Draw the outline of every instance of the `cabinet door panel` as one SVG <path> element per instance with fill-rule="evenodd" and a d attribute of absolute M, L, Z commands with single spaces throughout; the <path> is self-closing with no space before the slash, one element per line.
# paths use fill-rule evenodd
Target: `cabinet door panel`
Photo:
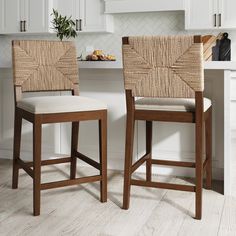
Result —
<path fill-rule="evenodd" d="M 22 17 L 23 12 L 24 0 L 0 0 L 0 18 L 1 22 L 0 23 L 0 27 L 1 33 L 15 33 L 20 32 L 20 21 Z"/>
<path fill-rule="evenodd" d="M 221 13 L 222 28 L 236 28 L 236 1 L 234 0 L 219 0 L 219 13 Z"/>
<path fill-rule="evenodd" d="M 186 0 L 186 11 L 185 20 L 186 24 L 185 25 L 186 29 L 210 29 L 214 28 L 215 24 L 215 19 L 214 14 L 217 14 L 218 3 L 216 2 L 219 0 Z"/>
<path fill-rule="evenodd" d="M 82 22 L 82 31 L 86 32 L 93 31 L 93 32 L 100 31 L 105 31 L 105 21 L 104 8 L 105 8 L 103 0 L 81 0 L 80 3 L 80 7 L 81 11 L 80 11 Z"/>
<path fill-rule="evenodd" d="M 35 0 L 25 0 L 25 13 L 24 17 L 26 21 L 26 31 L 29 32 L 35 33 L 46 32 L 48 27 L 48 19 L 49 15 L 48 2 L 50 0 L 39 0 L 41 1 Z"/>
<path fill-rule="evenodd" d="M 59 13 L 60 14 L 64 16 L 68 16 L 68 17 L 72 16 L 73 20 L 79 19 L 79 0 L 54 0 L 54 9 L 56 9 Z"/>

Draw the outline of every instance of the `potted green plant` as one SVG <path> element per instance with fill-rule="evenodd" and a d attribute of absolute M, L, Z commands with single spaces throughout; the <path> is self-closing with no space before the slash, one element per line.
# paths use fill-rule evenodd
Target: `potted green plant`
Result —
<path fill-rule="evenodd" d="M 60 14 L 59 14 L 57 10 L 53 9 L 53 14 L 52 12 L 53 18 L 52 22 L 53 28 L 57 34 L 57 36 L 61 41 L 65 38 L 69 39 L 70 37 L 75 38 L 77 35 L 77 33 L 75 29 L 75 22 L 71 19 L 72 17 L 63 16 Z"/>

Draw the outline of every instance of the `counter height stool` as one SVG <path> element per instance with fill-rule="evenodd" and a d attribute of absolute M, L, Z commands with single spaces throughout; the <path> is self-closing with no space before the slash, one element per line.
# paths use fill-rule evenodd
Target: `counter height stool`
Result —
<path fill-rule="evenodd" d="M 15 114 L 14 137 L 13 164 L 13 181 L 12 186 L 15 190 L 18 186 L 18 182 L 19 168 L 23 168 L 33 179 L 33 194 L 34 216 L 40 215 L 40 191 L 43 190 L 91 182 L 100 181 L 101 202 L 107 202 L 107 108 L 105 104 L 94 99 L 79 96 L 78 71 L 78 67 L 76 59 L 76 51 L 74 45 L 70 42 L 46 41 L 27 41 L 21 40 L 12 42 L 15 100 Z M 72 122 L 72 132 L 71 157 L 49 160 L 41 160 L 41 144 L 42 124 L 59 123 L 62 122 Z M 89 120 L 98 120 L 99 128 L 100 163 L 96 162 L 88 157 L 80 153 L 77 149 L 79 125 L 79 121 L 86 121 Z M 71 162 L 70 175 L 70 179 L 47 183 L 41 183 L 41 166 L 46 165 L 65 163 Z M 33 162 L 27 163 L 20 158 L 20 149 L 22 118 L 33 124 Z M 76 161 L 77 157 L 87 163 L 99 170 L 101 174 L 80 178 L 76 178 Z M 28 92 L 38 92 L 41 91 L 71 91 L 72 95 L 66 96 L 49 96 L 22 98 L 22 94 Z"/>
<path fill-rule="evenodd" d="M 211 119 L 212 109 L 211 102 L 208 98 L 203 98 L 204 85 L 203 62 L 203 48 L 201 36 L 145 36 L 141 37 L 123 37 L 123 53 L 124 75 L 126 95 L 127 113 L 124 184 L 123 208 L 128 210 L 130 201 L 130 189 L 131 185 L 187 191 L 194 192 L 196 196 L 195 219 L 201 219 L 202 215 L 202 198 L 203 176 L 204 171 L 206 171 L 206 187 L 210 190 L 212 175 L 211 165 L 212 127 Z M 195 162 L 183 162 L 152 159 L 152 121 L 174 122 L 195 123 L 195 133 L 196 139 L 195 143 L 196 155 Z M 151 168 L 153 164 L 172 166 L 195 168 L 196 180 L 195 186 L 177 184 L 154 182 L 151 177 Z M 136 120 L 141 120 L 146 121 L 146 154 L 132 165 L 132 160 L 134 133 L 134 125 Z M 146 180 L 140 180 L 132 179 L 132 174 L 142 163 L 146 163 Z M 203 162 L 203 148 L 204 122 L 205 124 L 205 130 L 206 158 Z"/>

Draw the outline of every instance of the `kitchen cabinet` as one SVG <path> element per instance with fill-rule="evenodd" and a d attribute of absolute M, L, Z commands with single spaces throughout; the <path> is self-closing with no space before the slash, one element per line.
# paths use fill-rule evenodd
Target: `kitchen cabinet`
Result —
<path fill-rule="evenodd" d="M 53 2 L 50 0 L 23 0 L 25 1 L 24 10 L 24 19 L 25 23 L 24 28 L 25 31 L 31 33 L 39 33 L 50 32 L 51 28 L 50 26 L 51 22 L 50 18 L 51 12 L 52 14 Z"/>
<path fill-rule="evenodd" d="M 236 7 L 236 1 L 234 0 L 219 0 L 219 14 L 221 14 L 221 20 L 222 28 L 230 29 L 231 28 L 236 28 L 236 15 L 235 11 Z"/>
<path fill-rule="evenodd" d="M 236 1 L 234 0 L 197 0 L 199 1 L 191 0 L 185 0 L 185 28 L 188 29 L 229 29 L 236 28 L 236 13 L 235 15 Z"/>
<path fill-rule="evenodd" d="M 79 32 L 113 32 L 113 20 L 112 16 L 104 14 L 105 5 L 104 0 L 33 0 L 0 0 L 0 34 L 28 34 L 32 33 L 36 34 L 43 33 L 51 33 L 53 32 L 51 23 L 52 19 L 51 15 L 54 7 L 62 15 L 72 16 L 72 19 L 76 21 L 76 30 Z"/>
<path fill-rule="evenodd" d="M 104 14 L 105 8 L 105 4 L 103 0 L 80 0 L 80 6 L 81 12 L 80 10 L 82 22 L 82 31 L 85 32 L 101 32 L 105 31 L 109 32 L 113 32 L 113 20 L 112 16 Z"/>
<path fill-rule="evenodd" d="M 20 30 L 20 26 L 21 20 L 23 16 L 23 6 L 24 0 L 0 0 L 0 32 L 3 33 L 8 33 L 19 32 Z"/>
<path fill-rule="evenodd" d="M 2 34 L 6 34 L 29 33 L 39 33 L 46 32 L 50 31 L 50 24 L 49 26 L 50 18 L 50 13 L 51 15 L 50 9 L 52 9 L 52 5 L 50 0 L 39 0 L 41 1 L 35 0 L 0 0 L 0 17 L 1 21 L 0 32 Z"/>
<path fill-rule="evenodd" d="M 79 32 L 113 32 L 113 17 L 109 15 L 104 14 L 105 9 L 105 5 L 104 0 L 67 0 L 69 1 L 61 0 L 54 0 L 54 7 L 60 14 L 68 16 L 72 16 L 72 18 L 76 23 L 76 30 Z"/>
<path fill-rule="evenodd" d="M 64 15 L 62 16 L 72 17 L 73 20 L 76 21 L 76 30 L 79 31 L 79 27 L 80 13 L 80 1 L 78 0 L 54 0 L 53 7 L 55 9 L 60 13 L 58 14 Z"/>

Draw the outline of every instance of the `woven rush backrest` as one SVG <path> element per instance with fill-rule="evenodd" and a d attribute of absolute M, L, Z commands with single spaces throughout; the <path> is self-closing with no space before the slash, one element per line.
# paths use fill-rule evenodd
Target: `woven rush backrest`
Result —
<path fill-rule="evenodd" d="M 181 36 L 142 36 L 123 38 L 123 62 L 124 70 L 125 90 L 132 90 L 132 96 L 141 97 L 167 97 L 191 98 L 195 97 L 195 92 L 204 90 L 203 57 L 203 47 L 202 43 L 195 43 L 197 36 Z"/>
<path fill-rule="evenodd" d="M 54 91 L 73 90 L 74 85 L 78 84 L 78 67 L 76 57 L 76 51 L 75 47 L 72 42 L 47 41 L 35 40 L 17 40 L 12 42 L 14 85 L 21 88 L 22 92 L 47 91 Z"/>

